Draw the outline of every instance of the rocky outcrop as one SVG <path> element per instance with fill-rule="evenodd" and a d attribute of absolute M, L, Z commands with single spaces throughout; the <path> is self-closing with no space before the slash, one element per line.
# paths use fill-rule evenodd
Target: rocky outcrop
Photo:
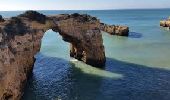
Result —
<path fill-rule="evenodd" d="M 164 20 L 160 21 L 160 26 L 169 28 L 170 30 L 170 17 L 166 20 Z"/>
<path fill-rule="evenodd" d="M 4 20 L 2 16 L 0 14 L 0 22 L 4 22 Z"/>
<path fill-rule="evenodd" d="M 106 32 L 112 35 L 124 36 L 128 36 L 129 34 L 129 27 L 125 26 L 122 26 L 110 25 L 102 23 L 101 22 L 100 27 L 101 30 Z"/>
<path fill-rule="evenodd" d="M 101 31 L 100 30 L 101 27 L 100 22 L 96 17 L 92 17 L 88 15 L 73 14 L 69 15 L 70 14 L 64 14 L 52 16 L 46 16 L 37 12 L 33 11 L 27 11 L 27 12 L 16 17 L 13 17 L 9 19 L 6 19 L 2 22 L 0 22 L 0 99 L 5 100 L 19 100 L 22 95 L 22 90 L 30 72 L 32 72 L 34 61 L 35 61 L 34 56 L 40 49 L 41 44 L 41 40 L 45 32 L 50 29 L 54 31 L 59 33 L 63 38 L 63 40 L 70 43 L 70 56 L 82 61 L 93 66 L 99 67 L 103 67 L 105 64 L 105 60 L 106 60 Z M 122 32 L 119 34 L 124 34 L 125 31 L 122 31 L 123 28 L 119 28 L 115 27 L 120 31 L 113 33 L 117 33 Z M 107 29 L 103 31 L 109 32 Z"/>
<path fill-rule="evenodd" d="M 27 11 L 23 14 L 19 15 L 19 17 L 23 17 L 27 18 L 31 21 L 37 21 L 37 22 L 45 24 L 45 22 L 47 18 L 46 16 L 42 14 L 35 11 Z"/>

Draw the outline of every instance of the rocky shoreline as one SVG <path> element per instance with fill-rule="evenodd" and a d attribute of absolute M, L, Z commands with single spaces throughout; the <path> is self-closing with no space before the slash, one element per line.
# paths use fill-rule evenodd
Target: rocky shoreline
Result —
<path fill-rule="evenodd" d="M 170 17 L 166 20 L 161 20 L 160 22 L 160 26 L 165 27 L 169 29 L 170 29 Z"/>
<path fill-rule="evenodd" d="M 101 68 L 105 65 L 106 58 L 105 53 L 101 31 L 105 31 L 113 35 L 118 35 L 127 36 L 129 31 L 128 27 L 115 26 L 111 26 L 106 24 L 101 24 L 100 20 L 95 17 L 89 15 L 71 14 L 64 14 L 51 16 L 47 16 L 39 13 L 35 11 L 28 11 L 16 17 L 14 17 L 4 20 L 0 15 L 0 87 L 0 100 L 19 100 L 22 95 L 23 89 L 27 80 L 28 75 L 32 71 L 35 60 L 34 55 L 40 50 L 41 44 L 41 40 L 44 34 L 47 30 L 51 29 L 56 32 L 58 32 L 62 36 L 63 40 L 70 43 L 70 56 L 82 61 L 90 65 Z"/>

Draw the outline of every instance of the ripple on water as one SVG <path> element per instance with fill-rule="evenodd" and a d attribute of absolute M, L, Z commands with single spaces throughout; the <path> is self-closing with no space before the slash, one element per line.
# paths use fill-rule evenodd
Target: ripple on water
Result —
<path fill-rule="evenodd" d="M 151 67 L 124 62 L 109 58 L 107 58 L 106 66 L 105 70 L 103 69 L 94 68 L 90 66 L 78 61 L 74 61 L 70 62 L 66 60 L 60 58 L 52 57 L 47 57 L 42 55 L 38 56 L 33 73 L 28 82 L 23 99 L 26 100 L 56 100 L 56 98 L 63 100 L 121 100 L 161 100 L 159 99 L 169 100 L 165 98 L 170 98 L 170 71 L 161 69 L 153 68 L 149 68 Z"/>
<path fill-rule="evenodd" d="M 169 51 L 170 47 L 170 32 L 166 30 L 160 29 L 159 24 L 159 20 L 166 17 L 170 15 L 169 9 L 161 10 L 120 10 L 114 11 L 110 10 L 106 11 L 80 11 L 82 13 L 87 13 L 98 17 L 103 22 L 114 24 L 126 25 L 130 27 L 130 37 L 111 36 L 107 34 L 103 34 L 103 38 L 104 42 L 107 59 L 105 69 L 101 69 L 93 68 L 81 62 L 77 61 L 69 61 L 68 56 L 69 51 L 68 46 L 70 45 L 64 43 L 59 36 L 51 35 L 52 31 L 47 31 L 48 35 L 43 39 L 42 48 L 41 52 L 49 56 L 42 55 L 37 57 L 37 61 L 35 63 L 34 70 L 32 75 L 28 81 L 23 98 L 23 100 L 54 100 L 58 99 L 65 100 L 169 100 L 170 96 L 170 61 L 169 63 L 170 55 Z M 46 13 L 50 13 L 55 14 L 57 11 L 47 11 Z M 79 11 L 69 11 L 70 13 Z M 57 36 L 58 40 L 55 40 Z"/>

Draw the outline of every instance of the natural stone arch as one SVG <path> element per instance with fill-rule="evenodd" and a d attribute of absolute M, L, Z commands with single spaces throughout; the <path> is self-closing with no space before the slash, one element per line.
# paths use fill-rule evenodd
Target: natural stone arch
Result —
<path fill-rule="evenodd" d="M 63 38 L 63 40 L 70 43 L 71 45 L 70 56 L 71 56 L 79 60 L 81 60 L 88 64 L 95 66 L 101 67 L 104 66 L 105 62 L 105 55 L 103 43 L 102 36 L 99 28 L 100 22 L 96 18 L 88 16 L 89 15 L 82 15 L 74 14 L 72 15 L 63 15 L 62 17 L 63 19 L 63 16 L 69 17 L 70 18 L 58 21 L 54 18 L 52 18 L 54 23 L 55 23 L 54 27 L 52 25 L 52 30 L 59 33 Z M 56 23 L 57 22 L 57 25 Z"/>
<path fill-rule="evenodd" d="M 52 16 L 46 16 L 37 12 L 33 11 L 27 11 L 27 12 L 16 17 L 9 18 L 4 20 L 0 15 L 0 99 L 5 100 L 11 99 L 14 100 L 19 100 L 22 95 L 22 91 L 27 80 L 29 73 L 32 72 L 34 61 L 35 63 L 34 55 L 40 51 L 41 44 L 41 40 L 44 34 L 47 30 L 51 29 L 55 32 L 58 32 L 62 36 L 64 41 L 71 43 L 70 50 L 70 56 L 82 61 L 90 65 L 102 68 L 105 64 L 105 60 L 106 60 L 102 37 L 101 30 L 105 31 L 111 34 L 127 36 L 129 31 L 128 27 L 117 26 L 113 25 L 101 24 L 97 18 L 87 15 L 71 14 L 73 15 L 65 14 L 58 15 Z"/>
<path fill-rule="evenodd" d="M 30 11 L 23 14 L 4 21 L 0 23 L 0 69 L 3 71 L 0 71 L 0 85 L 2 86 L 0 90 L 0 96 L 4 99 L 16 99 L 20 98 L 24 84 L 27 78 L 28 73 L 32 71 L 34 62 L 34 56 L 40 49 L 41 44 L 41 40 L 44 34 L 47 30 L 51 29 L 56 32 L 58 32 L 62 36 L 64 41 L 69 42 L 71 45 L 70 56 L 83 61 L 88 64 L 98 67 L 104 66 L 105 62 L 105 55 L 102 37 L 99 27 L 100 27 L 100 21 L 94 17 L 87 15 L 81 15 L 77 14 L 67 15 L 67 14 L 52 16 L 46 16 L 39 13 L 32 11 Z"/>

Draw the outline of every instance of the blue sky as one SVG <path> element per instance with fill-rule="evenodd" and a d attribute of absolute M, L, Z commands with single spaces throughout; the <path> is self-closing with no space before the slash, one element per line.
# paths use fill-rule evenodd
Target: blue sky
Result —
<path fill-rule="evenodd" d="M 11 10 L 89 10 L 92 9 L 90 10 L 98 9 L 96 10 L 103 9 L 126 9 L 143 8 L 170 8 L 170 0 L 1 0 L 0 3 L 0 10 L 2 11 Z"/>

